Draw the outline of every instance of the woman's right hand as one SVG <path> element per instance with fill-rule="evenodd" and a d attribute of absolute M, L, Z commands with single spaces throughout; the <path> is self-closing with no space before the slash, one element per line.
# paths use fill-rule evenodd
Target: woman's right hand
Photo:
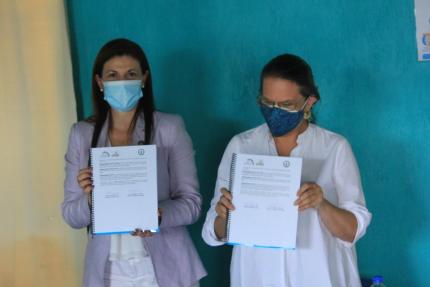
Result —
<path fill-rule="evenodd" d="M 235 208 L 233 204 L 232 203 L 232 196 L 230 192 L 230 191 L 225 188 L 221 188 L 220 192 L 222 194 L 219 200 L 216 205 L 215 210 L 218 216 L 219 217 L 225 220 L 226 220 L 228 210 L 234 210 Z"/>
<path fill-rule="evenodd" d="M 88 200 L 89 205 L 91 205 L 91 193 L 93 189 L 92 174 L 92 169 L 90 168 L 85 168 L 80 170 L 78 176 L 77 175 L 77 180 L 79 185 L 86 194 L 87 194 Z"/>
<path fill-rule="evenodd" d="M 222 194 L 219 200 L 216 205 L 215 210 L 217 214 L 214 225 L 214 229 L 215 233 L 218 238 L 219 239 L 223 239 L 225 236 L 226 222 L 228 210 L 234 210 L 235 208 L 233 204 L 232 203 L 232 196 L 230 192 L 225 188 L 221 188 L 220 192 L 222 193 Z"/>

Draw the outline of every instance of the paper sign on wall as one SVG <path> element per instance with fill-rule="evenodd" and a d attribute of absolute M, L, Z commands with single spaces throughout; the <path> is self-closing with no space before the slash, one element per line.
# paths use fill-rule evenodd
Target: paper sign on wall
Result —
<path fill-rule="evenodd" d="M 415 0 L 415 6 L 416 28 L 416 34 L 418 53 L 418 61 L 430 61 L 430 0 Z"/>

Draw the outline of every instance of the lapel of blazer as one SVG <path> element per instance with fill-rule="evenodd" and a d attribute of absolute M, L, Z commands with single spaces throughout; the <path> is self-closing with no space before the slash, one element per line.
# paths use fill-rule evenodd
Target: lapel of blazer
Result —
<path fill-rule="evenodd" d="M 97 147 L 103 147 L 108 146 L 108 135 L 109 119 L 109 115 L 108 115 L 102 127 L 97 143 Z"/>
<path fill-rule="evenodd" d="M 135 127 L 132 134 L 132 145 L 137 145 L 144 141 L 145 131 L 145 123 L 143 113 L 141 113 L 137 118 Z"/>

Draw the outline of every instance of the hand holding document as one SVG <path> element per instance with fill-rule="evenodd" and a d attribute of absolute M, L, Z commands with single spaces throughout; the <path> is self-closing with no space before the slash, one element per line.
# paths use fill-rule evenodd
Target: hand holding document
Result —
<path fill-rule="evenodd" d="M 155 145 L 140 145 L 137 146 L 109 147 L 91 148 L 91 160 L 93 171 L 93 183 L 94 185 L 92 199 L 92 228 L 93 234 L 129 233 L 137 228 L 144 230 L 158 230 L 157 199 L 156 150 Z"/>
<path fill-rule="evenodd" d="M 232 194 L 235 210 L 228 213 L 226 238 L 228 243 L 264 247 L 276 247 L 294 249 L 296 245 L 296 241 L 298 210 L 294 203 L 300 184 L 302 164 L 302 158 L 240 154 L 233 154 L 230 183 L 230 190 Z"/>

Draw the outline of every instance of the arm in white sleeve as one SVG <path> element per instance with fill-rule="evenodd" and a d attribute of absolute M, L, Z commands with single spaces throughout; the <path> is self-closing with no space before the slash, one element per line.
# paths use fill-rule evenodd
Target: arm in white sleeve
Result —
<path fill-rule="evenodd" d="M 232 156 L 238 146 L 237 142 L 234 137 L 228 145 L 224 153 L 220 164 L 218 170 L 218 172 L 214 194 L 210 207 L 207 213 L 205 222 L 203 226 L 202 233 L 202 238 L 208 245 L 213 246 L 219 246 L 225 244 L 225 242 L 217 238 L 214 228 L 215 220 L 217 216 L 215 209 L 217 203 L 222 195 L 220 191 L 222 187 L 229 189 L 230 172 Z"/>
<path fill-rule="evenodd" d="M 348 142 L 345 140 L 340 142 L 339 146 L 336 152 L 336 156 L 333 175 L 334 182 L 338 197 L 338 207 L 346 210 L 352 213 L 356 217 L 357 223 L 357 228 L 355 236 L 352 242 L 347 242 L 340 239 L 338 240 L 347 246 L 351 246 L 357 242 L 366 233 L 366 229 L 371 220 L 371 213 L 367 210 L 364 197 L 359 170 L 351 148 Z"/>

